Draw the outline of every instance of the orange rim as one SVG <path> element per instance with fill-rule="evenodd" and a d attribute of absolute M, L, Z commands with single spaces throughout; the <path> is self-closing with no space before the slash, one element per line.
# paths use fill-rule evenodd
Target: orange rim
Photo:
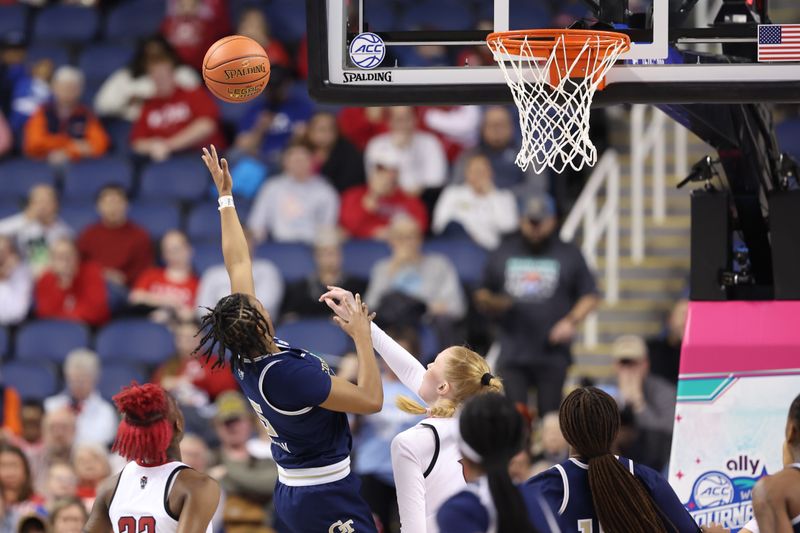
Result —
<path fill-rule="evenodd" d="M 506 50 L 497 50 L 510 55 L 539 58 L 538 54 L 531 56 L 530 52 L 536 52 L 543 51 L 549 54 L 559 42 L 563 42 L 563 46 L 569 56 L 571 52 L 578 52 L 586 46 L 588 40 L 590 48 L 599 49 L 619 43 L 623 44 L 623 53 L 630 50 L 630 39 L 628 35 L 622 33 L 607 31 L 567 29 L 537 29 L 533 30 L 518 30 L 492 33 L 487 38 L 487 43 L 493 50 L 497 47 L 496 43 L 502 43 Z M 563 37 L 563 41 L 558 39 Z"/>

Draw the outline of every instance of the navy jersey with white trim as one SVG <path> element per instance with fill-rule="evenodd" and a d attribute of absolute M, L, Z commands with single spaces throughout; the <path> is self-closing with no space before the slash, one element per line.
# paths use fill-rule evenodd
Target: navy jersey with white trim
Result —
<path fill-rule="evenodd" d="M 307 351 L 295 348 L 276 338 L 275 342 L 282 351 L 244 362 L 241 369 L 234 372 L 235 377 L 273 441 L 272 452 L 277 465 L 287 469 L 321 467 L 337 463 L 347 458 L 351 449 L 352 439 L 346 415 L 319 407 L 327 398 L 330 391 L 333 372 L 323 359 Z"/>
<path fill-rule="evenodd" d="M 575 458 L 571 458 L 535 476 L 522 485 L 523 494 L 538 491 L 552 509 L 556 510 L 560 516 L 560 522 L 566 531 L 577 531 L 581 533 L 597 533 L 601 531 L 594 508 L 588 480 L 588 466 Z M 663 521 L 668 520 L 679 533 L 698 533 L 699 528 L 665 479 L 653 469 L 634 463 L 628 459 L 620 457 L 619 462 L 641 482 L 653 499 Z"/>

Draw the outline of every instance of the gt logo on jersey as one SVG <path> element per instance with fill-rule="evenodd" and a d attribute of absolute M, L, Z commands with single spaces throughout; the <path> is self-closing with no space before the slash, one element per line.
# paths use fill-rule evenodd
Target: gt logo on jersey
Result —
<path fill-rule="evenodd" d="M 351 519 L 344 522 L 340 520 L 332 524 L 329 528 L 328 533 L 355 533 L 356 530 L 353 527 L 353 520 Z"/>

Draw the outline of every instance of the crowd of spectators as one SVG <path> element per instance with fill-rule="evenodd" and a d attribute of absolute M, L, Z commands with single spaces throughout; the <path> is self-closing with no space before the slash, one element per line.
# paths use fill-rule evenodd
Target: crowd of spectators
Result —
<path fill-rule="evenodd" d="M 265 435 L 227 369 L 213 369 L 193 355 L 198 318 L 231 290 L 221 261 L 198 269 L 197 250 L 219 246 L 219 238 L 195 237 L 185 221 L 199 205 L 208 219 L 217 217 L 214 200 L 204 190 L 180 206 L 180 223 L 156 234 L 130 215 L 141 198 L 140 173 L 155 163 L 198 157 L 197 148 L 213 143 L 230 159 L 240 214 L 251 246 L 256 294 L 277 323 L 326 317 L 330 313 L 317 299 L 327 286 L 336 285 L 361 293 L 382 324 L 414 354 L 434 355 L 439 347 L 469 341 L 485 351 L 496 339 L 508 395 L 532 408 L 534 433 L 530 446 L 511 463 L 518 480 L 564 458 L 566 447 L 552 412 L 557 406 L 571 360 L 569 347 L 578 325 L 597 300 L 594 280 L 577 248 L 558 239 L 555 231 L 568 199 L 551 197 L 550 177 L 521 171 L 514 163 L 518 139 L 512 109 L 504 106 L 441 108 L 325 108 L 313 105 L 302 85 L 308 67 L 303 57 L 304 43 L 277 41 L 261 8 L 243 8 L 235 21 L 223 0 L 170 0 L 158 34 L 140 41 L 128 62 L 94 85 L 80 69 L 43 57 L 27 59 L 25 42 L 4 41 L 0 55 L 0 158 L 44 162 L 59 178 L 53 183 L 33 183 L 22 206 L 0 220 L 0 324 L 12 332 L 34 320 L 62 320 L 85 324 L 94 335 L 109 323 L 134 317 L 162 325 L 173 336 L 172 356 L 142 369 L 141 377 L 158 382 L 175 396 L 185 414 L 188 433 L 181 446 L 185 462 L 221 480 L 225 498 L 214 521 L 216 531 L 282 531 L 269 509 L 276 471 Z M 0 497 L 0 531 L 37 530 L 27 517 L 49 517 L 54 533 L 75 531 L 93 500 L 98 482 L 119 468 L 119 458 L 108 452 L 118 417 L 99 381 L 107 360 L 83 346 L 69 352 L 60 370 L 64 391 L 46 398 L 22 397 L 0 376 Z M 630 430 L 619 449 L 657 467 L 664 466 L 664 453 L 644 457 L 671 426 L 653 422 L 672 416 L 664 399 L 674 385 L 683 310 L 676 309 L 664 340 L 622 339 L 615 349 L 616 391 Z M 236 119 L 202 85 L 198 69 L 208 44 L 233 31 L 255 38 L 268 52 L 274 69 L 265 95 L 242 107 Z M 417 421 L 394 408 L 393 398 L 408 393 L 384 367 L 385 407 L 380 414 L 354 419 L 355 470 L 362 475 L 368 500 L 388 531 L 397 529 L 389 454 L 391 438 Z M 92 216 L 76 224 L 63 209 L 68 171 L 80 162 L 122 157 L 134 170 L 132 181 L 112 176 L 81 204 Z M 298 276 L 267 254 L 256 254 L 260 246 L 300 242 L 313 258 L 313 270 Z M 386 250 L 369 265 L 347 265 L 345 246 L 366 241 Z M 487 263 L 486 277 L 464 275 L 472 260 L 438 253 L 429 243 L 446 243 L 470 250 L 475 261 Z M 347 375 L 352 358 L 343 356 L 339 369 Z M 539 397 L 528 402 L 527 392 L 534 385 Z M 433 338 L 433 347 L 423 350 L 423 338 Z"/>

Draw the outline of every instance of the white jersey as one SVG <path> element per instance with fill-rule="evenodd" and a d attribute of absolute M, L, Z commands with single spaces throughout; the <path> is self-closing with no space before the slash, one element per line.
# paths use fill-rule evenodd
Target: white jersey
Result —
<path fill-rule="evenodd" d="M 178 525 L 178 516 L 174 516 L 168 509 L 168 497 L 179 472 L 190 467 L 180 462 L 172 462 L 153 467 L 143 467 L 132 461 L 123 468 L 109 506 L 109 516 L 115 533 L 176 533 Z M 206 533 L 212 533 L 212 528 L 209 523 Z"/>

